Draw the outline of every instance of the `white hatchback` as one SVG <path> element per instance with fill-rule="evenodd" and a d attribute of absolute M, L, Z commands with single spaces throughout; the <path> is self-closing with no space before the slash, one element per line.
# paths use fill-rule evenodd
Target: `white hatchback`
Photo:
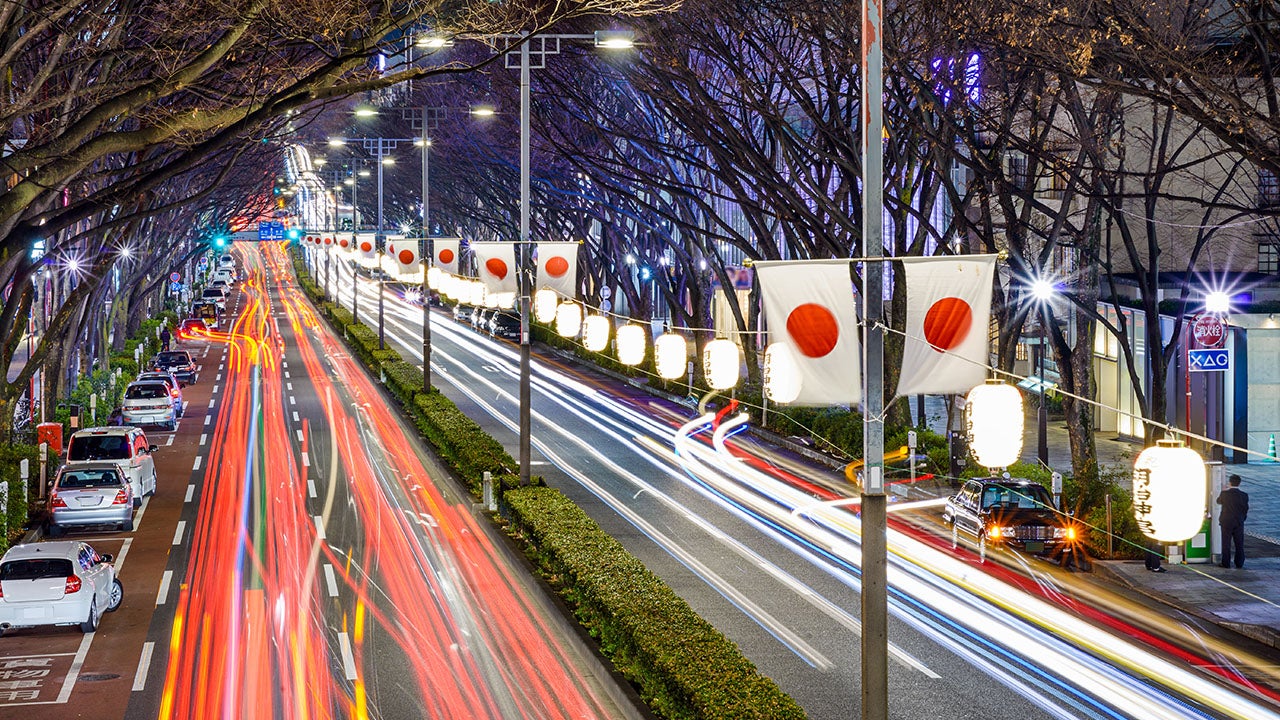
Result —
<path fill-rule="evenodd" d="M 100 555 L 87 543 L 76 541 L 57 541 L 19 545 L 12 548 L 0 559 L 0 634 L 16 628 L 56 625 L 78 625 L 81 631 L 86 633 L 95 631 L 104 613 L 118 609 L 123 599 L 123 588 L 116 576 L 111 555 Z"/>

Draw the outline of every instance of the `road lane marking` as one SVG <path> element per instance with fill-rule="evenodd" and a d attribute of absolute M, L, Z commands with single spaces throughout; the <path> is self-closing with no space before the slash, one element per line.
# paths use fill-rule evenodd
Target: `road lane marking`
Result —
<path fill-rule="evenodd" d="M 215 401 L 216 399 L 211 397 L 208 406 L 209 409 L 213 409 L 215 405 Z"/>
<path fill-rule="evenodd" d="M 338 597 L 339 593 L 333 566 L 329 563 L 324 563 L 324 571 L 327 588 L 330 597 Z"/>
<path fill-rule="evenodd" d="M 150 641 L 144 643 L 139 663 L 132 686 L 132 691 L 141 691 L 145 689 L 146 679 L 151 661 L 155 643 Z"/>
<path fill-rule="evenodd" d="M 217 394 L 220 386 L 217 384 L 215 384 L 212 389 L 212 394 Z"/>
<path fill-rule="evenodd" d="M 155 603 L 158 606 L 165 604 L 172 579 L 173 574 L 172 570 L 164 570 Z"/>
<path fill-rule="evenodd" d="M 222 378 L 222 374 L 220 373 L 216 376 L 215 380 L 216 382 L 220 382 Z"/>
<path fill-rule="evenodd" d="M 193 471 L 197 471 L 200 470 L 202 463 L 202 456 L 196 456 L 193 465 Z"/>
<path fill-rule="evenodd" d="M 193 499 L 195 488 L 195 484 L 189 484 L 187 487 L 184 499 L 184 503 L 190 503 Z"/>
<path fill-rule="evenodd" d="M 296 401 L 295 397 L 291 395 L 289 398 L 290 405 L 296 405 Z"/>
<path fill-rule="evenodd" d="M 185 531 L 186 521 L 180 520 L 177 525 L 172 543 L 172 545 L 176 546 L 181 544 Z"/>
<path fill-rule="evenodd" d="M 299 416 L 297 412 L 293 410 L 292 414 L 292 417 L 294 422 L 299 422 Z"/>
<path fill-rule="evenodd" d="M 220 371 L 224 369 L 224 364 L 220 364 L 218 369 Z"/>
<path fill-rule="evenodd" d="M 300 443 L 304 441 L 304 437 L 301 429 L 297 429 L 299 430 L 296 430 L 296 434 L 297 438 Z"/>
<path fill-rule="evenodd" d="M 198 364 L 196 368 L 197 373 L 202 372 L 203 368 L 202 364 Z"/>
<path fill-rule="evenodd" d="M 292 391 L 293 389 L 291 381 L 286 383 L 286 388 L 288 391 Z"/>
<path fill-rule="evenodd" d="M 309 467 L 310 463 L 309 458 L 307 452 L 303 451 L 301 454 L 302 462 L 305 467 Z"/>
<path fill-rule="evenodd" d="M 135 532 L 139 528 L 144 514 L 149 504 L 149 497 L 144 497 L 140 506 L 134 518 L 134 522 Z"/>
<path fill-rule="evenodd" d="M 57 699 L 57 704 L 65 704 L 69 699 L 72 690 L 77 680 L 92 641 L 98 633 L 89 633 L 84 635 L 79 645 L 71 666 Z"/>
<path fill-rule="evenodd" d="M 356 667 L 348 634 L 345 630 L 339 633 L 340 652 L 342 656 L 344 671 L 347 679 L 353 681 L 357 679 Z"/>
<path fill-rule="evenodd" d="M 206 445 L 207 438 L 207 434 L 203 433 L 200 436 L 198 445 L 202 446 Z"/>
<path fill-rule="evenodd" d="M 308 496 L 311 498 L 315 498 L 318 496 L 314 480 L 309 477 L 307 481 L 308 491 Z"/>
<path fill-rule="evenodd" d="M 313 517 L 318 539 L 323 540 L 326 538 L 323 519 L 321 516 L 318 515 Z"/>
<path fill-rule="evenodd" d="M 283 376 L 286 378 L 290 378 L 291 376 L 288 370 L 286 370 L 283 372 Z"/>
<path fill-rule="evenodd" d="M 206 415 L 203 424 L 206 425 L 206 426 L 210 424 L 211 419 L 212 415 Z"/>
<path fill-rule="evenodd" d="M 165 443 L 166 446 L 171 446 L 173 442 L 175 436 L 172 434 L 170 434 L 167 439 Z"/>

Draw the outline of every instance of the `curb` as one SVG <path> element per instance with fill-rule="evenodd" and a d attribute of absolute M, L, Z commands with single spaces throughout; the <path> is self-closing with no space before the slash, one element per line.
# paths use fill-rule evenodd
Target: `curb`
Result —
<path fill-rule="evenodd" d="M 1113 570 L 1111 566 L 1114 561 L 1100 561 L 1094 560 L 1094 576 L 1107 582 L 1125 587 L 1137 593 L 1206 622 L 1246 637 L 1273 648 L 1280 648 L 1280 630 L 1269 626 L 1240 623 L 1227 620 L 1203 609 L 1183 603 L 1173 597 L 1132 582 L 1123 575 Z"/>

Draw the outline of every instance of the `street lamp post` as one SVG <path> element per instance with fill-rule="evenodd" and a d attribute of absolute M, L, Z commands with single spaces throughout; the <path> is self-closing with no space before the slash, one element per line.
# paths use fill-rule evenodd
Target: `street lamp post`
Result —
<path fill-rule="evenodd" d="M 422 336 L 423 388 L 425 392 L 431 391 L 431 369 L 430 291 L 427 280 L 427 258 L 432 257 L 431 242 L 431 227 L 429 201 L 429 151 L 432 143 L 430 133 L 445 116 L 446 108 L 425 106 L 420 108 L 406 108 L 404 113 L 413 123 L 414 129 L 420 129 L 423 136 L 416 142 L 421 146 L 422 182 L 422 227 L 423 233 L 421 258 L 423 269 L 422 290 Z"/>

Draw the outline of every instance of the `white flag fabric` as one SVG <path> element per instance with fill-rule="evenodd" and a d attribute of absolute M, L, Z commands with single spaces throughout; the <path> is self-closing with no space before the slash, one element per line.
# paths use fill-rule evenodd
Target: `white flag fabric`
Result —
<path fill-rule="evenodd" d="M 989 331 L 996 255 L 901 258 L 905 271 L 907 306 L 903 363 L 896 393 L 899 397 L 917 394 L 963 394 L 986 380 L 989 360 Z"/>
<path fill-rule="evenodd" d="M 538 259 L 535 289 L 549 288 L 555 291 L 563 299 L 575 299 L 577 294 L 576 269 L 579 242 L 539 242 L 537 246 Z"/>
<path fill-rule="evenodd" d="M 357 248 L 361 256 L 365 260 L 372 261 L 376 260 L 376 248 L 374 238 L 370 233 L 366 235 L 356 235 Z"/>
<path fill-rule="evenodd" d="M 418 271 L 419 255 L 417 247 L 417 242 L 414 240 L 401 240 L 396 242 L 392 256 L 393 260 L 397 263 L 398 268 L 401 273 L 409 273 Z"/>
<path fill-rule="evenodd" d="M 455 275 L 459 274 L 459 239 L 437 239 L 433 240 L 434 265 L 446 273 Z"/>
<path fill-rule="evenodd" d="M 515 245 L 510 242 L 473 242 L 471 248 L 476 257 L 480 279 L 490 294 L 503 293 L 515 293 L 517 289 L 517 270 L 515 260 Z"/>
<path fill-rule="evenodd" d="M 793 261 L 756 263 L 754 267 L 759 281 L 770 342 L 789 345 L 798 375 L 798 391 L 791 405 L 833 405 L 856 404 L 862 401 L 861 357 L 857 329 L 856 308 L 849 262 Z"/>

